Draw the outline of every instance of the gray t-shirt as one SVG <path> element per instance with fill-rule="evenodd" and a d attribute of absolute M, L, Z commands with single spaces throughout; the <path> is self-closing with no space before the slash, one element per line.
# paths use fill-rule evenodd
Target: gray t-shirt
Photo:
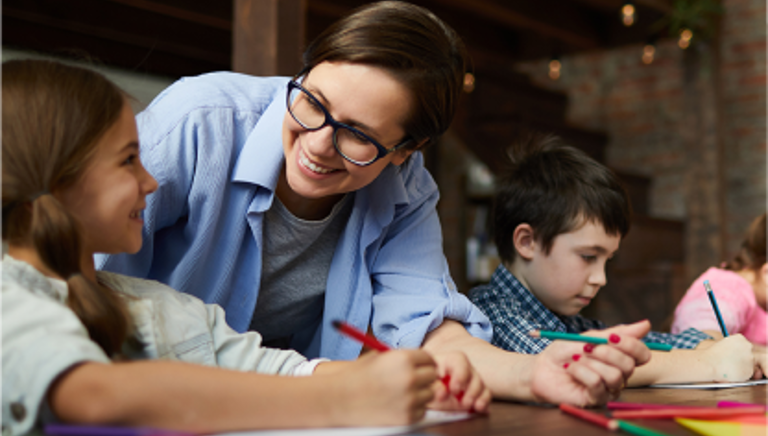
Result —
<path fill-rule="evenodd" d="M 309 325 L 316 324 L 322 316 L 328 274 L 337 242 L 348 220 L 352 207 L 352 194 L 348 194 L 334 206 L 329 216 L 321 220 L 311 221 L 296 217 L 275 197 L 272 207 L 266 212 L 263 230 L 264 250 L 260 291 L 250 328 L 261 333 L 266 346 L 287 348 L 294 333 Z"/>

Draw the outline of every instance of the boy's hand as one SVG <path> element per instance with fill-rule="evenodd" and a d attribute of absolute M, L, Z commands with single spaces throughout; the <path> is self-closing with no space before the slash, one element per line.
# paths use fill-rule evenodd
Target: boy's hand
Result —
<path fill-rule="evenodd" d="M 437 365 L 438 381 L 434 383 L 435 400 L 427 406 L 432 409 L 472 411 L 486 414 L 492 398 L 490 390 L 486 387 L 481 378 L 464 353 L 456 351 L 432 354 Z"/>
<path fill-rule="evenodd" d="M 611 399 L 617 398 L 635 367 L 647 363 L 651 356 L 650 351 L 639 339 L 645 336 L 650 329 L 650 324 L 647 320 L 633 324 L 619 326 L 600 331 L 590 331 L 585 334 L 609 338 L 609 345 L 598 345 L 561 341 L 555 341 L 540 354 L 532 375 L 531 386 L 532 392 L 539 401 L 554 403 L 568 403 L 582 407 L 603 404 Z"/>

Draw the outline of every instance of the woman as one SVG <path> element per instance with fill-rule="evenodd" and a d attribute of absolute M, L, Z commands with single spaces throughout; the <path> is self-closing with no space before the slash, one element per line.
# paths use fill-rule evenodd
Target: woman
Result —
<path fill-rule="evenodd" d="M 286 78 L 259 78 L 230 73 L 215 73 L 180 81 L 161 94 L 138 119 L 144 160 L 161 185 L 145 211 L 145 245 L 137 255 L 100 258 L 100 268 L 159 280 L 226 308 L 228 322 L 237 330 L 257 329 L 272 346 L 288 346 L 310 357 L 356 358 L 361 346 L 336 334 L 329 323 L 340 318 L 363 330 L 369 327 L 378 338 L 394 347 L 456 348 L 472 350 L 468 354 L 498 396 L 587 404 L 606 400 L 609 389 L 618 389 L 635 365 L 649 358 L 640 343 L 630 338 L 618 347 L 606 347 L 598 372 L 585 363 L 564 371 L 562 366 L 573 353 L 573 343 L 544 356 L 553 366 L 538 365 L 518 355 L 502 352 L 487 344 L 492 332 L 487 318 L 454 288 L 442 250 L 441 232 L 435 208 L 439 194 L 417 151 L 435 140 L 448 128 L 455 112 L 467 61 L 465 49 L 455 32 L 427 10 L 402 2 L 369 3 L 327 29 L 306 49 L 303 71 L 290 83 Z M 575 382 L 574 391 L 561 397 L 552 381 L 531 391 L 531 371 L 554 370 L 558 376 Z M 523 363 L 525 370 L 498 373 L 499 364 L 511 367 Z"/>
<path fill-rule="evenodd" d="M 159 427 L 203 434 L 250 429 L 409 424 L 423 417 L 426 407 L 485 412 L 491 396 L 462 354 L 433 356 L 422 350 L 399 350 L 371 354 L 352 362 L 309 361 L 294 351 L 264 348 L 257 332 L 236 333 L 225 323 L 222 308 L 178 292 L 158 282 L 94 270 L 93 253 L 136 253 L 142 244 L 141 209 L 158 184 L 141 164 L 135 119 L 128 100 L 118 88 L 96 72 L 49 61 L 21 60 L 3 63 L 2 154 L 3 241 L 9 248 L 2 261 L 2 434 L 20 435 L 55 420 L 71 423 Z M 450 377 L 445 389 L 437 377 Z"/>

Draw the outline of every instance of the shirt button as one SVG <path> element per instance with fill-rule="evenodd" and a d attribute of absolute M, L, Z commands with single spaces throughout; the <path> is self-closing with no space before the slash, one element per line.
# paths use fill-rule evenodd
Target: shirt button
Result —
<path fill-rule="evenodd" d="M 13 417 L 19 422 L 23 421 L 26 416 L 26 409 L 23 403 L 18 402 L 14 402 L 10 404 L 10 410 Z"/>

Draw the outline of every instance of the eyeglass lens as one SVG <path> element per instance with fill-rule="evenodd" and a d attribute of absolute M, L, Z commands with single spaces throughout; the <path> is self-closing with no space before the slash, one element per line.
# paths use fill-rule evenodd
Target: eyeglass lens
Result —
<path fill-rule="evenodd" d="M 334 128 L 334 142 L 340 153 L 356 163 L 367 163 L 376 159 L 378 155 L 378 149 L 368 138 L 346 127 L 336 124 Z M 313 130 L 323 127 L 326 123 L 326 113 L 320 103 L 310 95 L 298 87 L 290 89 L 289 98 L 289 110 L 294 119 L 306 129 Z"/>

